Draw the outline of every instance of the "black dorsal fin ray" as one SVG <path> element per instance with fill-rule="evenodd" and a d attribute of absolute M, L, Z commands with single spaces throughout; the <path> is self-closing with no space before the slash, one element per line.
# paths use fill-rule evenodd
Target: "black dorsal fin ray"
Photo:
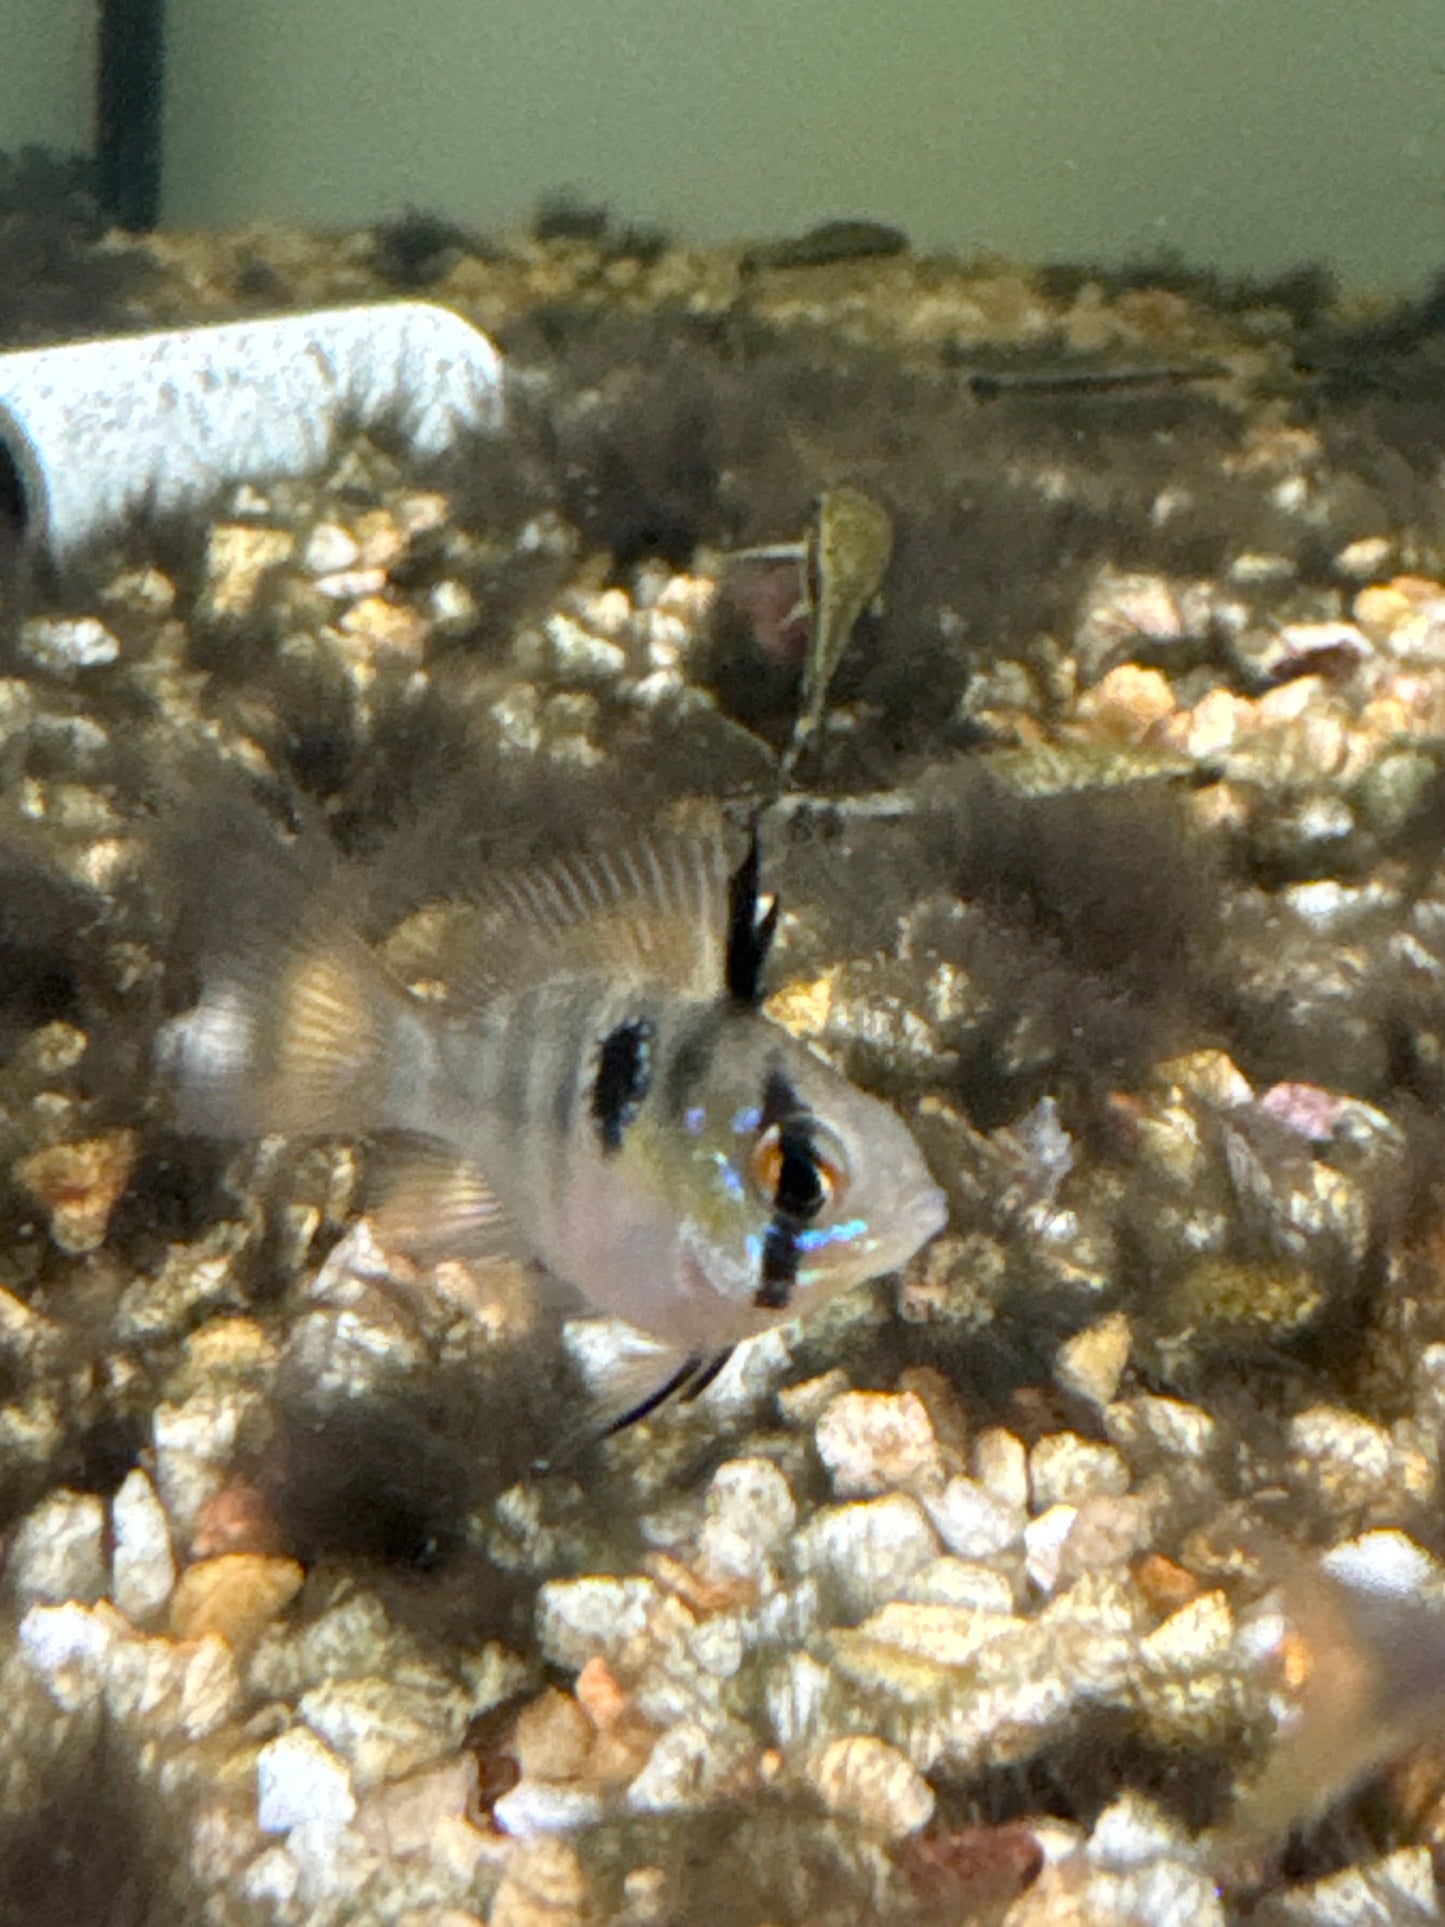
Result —
<path fill-rule="evenodd" d="M 763 908 L 760 897 L 761 849 L 758 821 L 755 813 L 750 826 L 748 850 L 729 881 L 725 973 L 726 992 L 732 1001 L 747 1008 L 755 1008 L 762 1002 L 762 977 L 779 917 L 779 902 L 775 896 Z"/>

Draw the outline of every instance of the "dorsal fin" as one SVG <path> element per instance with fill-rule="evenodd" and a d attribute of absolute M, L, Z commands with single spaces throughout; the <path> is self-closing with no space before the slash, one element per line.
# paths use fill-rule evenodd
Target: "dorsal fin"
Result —
<path fill-rule="evenodd" d="M 646 836 L 608 850 L 557 859 L 517 873 L 485 880 L 459 909 L 437 969 L 453 1001 L 480 1001 L 567 971 L 604 970 L 624 980 L 668 983 L 690 997 L 712 998 L 724 992 L 729 914 L 727 869 L 719 839 L 663 834 Z"/>
<path fill-rule="evenodd" d="M 760 895 L 761 849 L 758 819 L 755 812 L 750 829 L 750 840 L 746 855 L 732 875 L 728 888 L 728 921 L 724 977 L 729 998 L 747 1008 L 755 1008 L 762 1002 L 762 976 L 778 921 L 780 906 L 775 896 L 764 906 Z"/>

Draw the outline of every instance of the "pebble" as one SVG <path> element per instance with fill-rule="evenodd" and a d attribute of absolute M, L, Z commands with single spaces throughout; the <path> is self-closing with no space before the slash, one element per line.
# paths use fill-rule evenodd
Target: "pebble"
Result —
<path fill-rule="evenodd" d="M 1122 1311 L 1110 1313 L 1063 1343 L 1055 1355 L 1053 1373 L 1056 1383 L 1062 1388 L 1098 1406 L 1107 1405 L 1116 1398 L 1132 1346 L 1132 1333 L 1128 1315 Z"/>
<path fill-rule="evenodd" d="M 881 1739 L 861 1735 L 838 1738 L 823 1746 L 809 1763 L 806 1778 L 830 1811 L 876 1829 L 896 1840 L 923 1828 L 932 1817 L 936 1803 L 933 1790 L 907 1757 Z"/>
<path fill-rule="evenodd" d="M 580 1859 L 575 1850 L 563 1840 L 545 1837 L 527 1841 L 506 1863 L 506 1871 L 488 1910 L 489 1927 L 583 1927 L 588 1913 L 586 1884 Z"/>
<path fill-rule="evenodd" d="M 1322 1568 L 1346 1585 L 1363 1592 L 1409 1597 L 1428 1590 L 1438 1590 L 1445 1575 L 1438 1564 L 1412 1539 L 1395 1529 L 1368 1532 L 1330 1548 L 1321 1561 Z"/>
<path fill-rule="evenodd" d="M 194 1639 L 215 1633 L 237 1653 L 246 1654 L 300 1590 L 305 1570 L 295 1560 L 252 1553 L 227 1553 L 193 1563 L 180 1576 L 171 1598 L 170 1628 L 179 1639 Z"/>
<path fill-rule="evenodd" d="M 1025 1623 L 1010 1611 L 992 1612 L 975 1608 L 893 1601 L 880 1608 L 853 1631 L 858 1640 L 871 1640 L 929 1660 L 941 1666 L 962 1667 L 969 1665 L 980 1650 L 993 1640 L 1016 1631 Z"/>
<path fill-rule="evenodd" d="M 264 1635 L 249 1668 L 250 1676 L 258 1691 L 277 1699 L 293 1700 L 324 1679 L 357 1677 L 387 1669 L 401 1657 L 400 1644 L 382 1605 L 374 1594 L 357 1590 L 307 1624 L 299 1626 L 275 1625 Z"/>
<path fill-rule="evenodd" d="M 292 1728 L 261 1748 L 256 1761 L 259 1826 L 266 1832 L 284 1832 L 310 1821 L 341 1828 L 354 1818 L 358 1808 L 349 1773 L 343 1761 L 313 1733 L 303 1726 Z"/>
<path fill-rule="evenodd" d="M 1355 580 L 1366 581 L 1381 574 L 1389 565 L 1394 549 L 1393 539 L 1386 535 L 1359 538 L 1346 545 L 1334 558 L 1334 567 L 1339 573 Z"/>
<path fill-rule="evenodd" d="M 356 1786 L 368 1788 L 428 1766 L 460 1748 L 473 1710 L 467 1695 L 442 1673 L 415 1660 L 398 1667 L 392 1676 L 323 1682 L 302 1696 L 298 1708 L 302 1718 L 349 1764 Z"/>
<path fill-rule="evenodd" d="M 1106 1494 L 1117 1496 L 1128 1491 L 1131 1479 L 1128 1465 L 1113 1446 L 1091 1442 L 1070 1431 L 1043 1436 L 1028 1455 L 1032 1504 L 1036 1513 L 1061 1504 L 1078 1505 L 1091 1496 Z"/>
<path fill-rule="evenodd" d="M 1128 1400 L 1111 1402 L 1102 1413 L 1110 1440 L 1126 1454 L 1144 1445 L 1151 1445 L 1164 1456 L 1201 1464 L 1211 1453 L 1216 1442 L 1218 1428 L 1212 1416 L 1187 1402 L 1142 1393 Z"/>
<path fill-rule="evenodd" d="M 55 1605 L 31 1605 L 19 1625 L 19 1646 L 29 1663 L 41 1675 L 57 1703 L 68 1712 L 93 1704 L 101 1698 L 99 1675 L 115 1633 L 111 1621 L 76 1601 Z"/>
<path fill-rule="evenodd" d="M 537 1634 L 543 1653 L 552 1664 L 579 1672 L 594 1655 L 611 1656 L 643 1635 L 662 1595 L 651 1579 L 589 1576 L 577 1579 L 552 1581 L 542 1586 L 538 1595 Z"/>
<path fill-rule="evenodd" d="M 80 670 L 110 665 L 119 659 L 120 645 L 114 633 L 96 617 L 85 616 L 71 619 L 36 617 L 28 619 L 21 625 L 20 652 L 39 667 L 51 670 Z"/>
<path fill-rule="evenodd" d="M 993 1567 L 947 1555 L 932 1562 L 907 1583 L 902 1598 L 915 1603 L 965 1607 L 982 1612 L 1011 1614 L 1014 1607 L 1014 1588 L 1009 1578 Z"/>
<path fill-rule="evenodd" d="M 939 1553 L 938 1541 L 917 1501 L 908 1496 L 894 1495 L 880 1499 L 824 1508 L 800 1531 L 794 1542 L 794 1559 L 802 1574 L 814 1576 L 834 1588 L 846 1614 L 860 1617 L 893 1596 Z"/>
<path fill-rule="evenodd" d="M 439 1862 L 464 1882 L 469 1880 L 485 1850 L 485 1838 L 467 1816 L 475 1809 L 479 1788 L 479 1772 L 475 1754 L 464 1753 L 428 1770 L 409 1775 L 375 1791 L 362 1804 L 357 1817 L 358 1830 L 375 1850 L 388 1855 L 424 1856 L 435 1865 Z"/>
<path fill-rule="evenodd" d="M 176 1574 L 167 1518 L 148 1476 L 137 1467 L 130 1472 L 111 1501 L 112 1561 L 112 1595 L 118 1608 L 134 1621 L 143 1621 L 160 1612 L 170 1597 Z"/>
<path fill-rule="evenodd" d="M 1287 1927 L 1392 1927 L 1392 1923 L 1424 1923 L 1438 1919 L 1439 1891 L 1431 1850 L 1428 1846 L 1402 1847 L 1390 1855 L 1290 1889 L 1279 1897 L 1278 1914 Z"/>
<path fill-rule="evenodd" d="M 137 1147 L 136 1132 L 124 1130 L 89 1140 L 51 1145 L 18 1161 L 13 1172 L 16 1181 L 38 1201 L 48 1213 L 50 1236 L 59 1249 L 71 1255 L 83 1255 L 100 1248 L 113 1210 L 129 1182 Z"/>
<path fill-rule="evenodd" d="M 1079 1516 L 1077 1508 L 1069 1504 L 1056 1504 L 1029 1521 L 1024 1531 L 1025 1566 L 1029 1579 L 1045 1595 L 1053 1594 L 1063 1577 L 1065 1545 Z"/>
<path fill-rule="evenodd" d="M 562 1783 L 525 1777 L 492 1804 L 491 1815 L 494 1824 L 507 1834 L 520 1839 L 562 1834 L 592 1827 L 602 1818 L 607 1807 L 601 1789 L 582 1784 Z"/>
<path fill-rule="evenodd" d="M 19 1524 L 9 1546 L 5 1569 L 12 1589 L 19 1603 L 77 1601 L 93 1604 L 109 1589 L 104 1549 L 105 1513 L 103 1502 L 96 1496 L 62 1489 L 43 1499 Z"/>
<path fill-rule="evenodd" d="M 778 1745 L 791 1749 L 811 1742 L 818 1736 L 826 1718 L 833 1678 L 827 1667 L 807 1653 L 795 1652 L 780 1660 L 769 1673 L 765 1689 L 765 1708 Z"/>
<path fill-rule="evenodd" d="M 187 1544 L 202 1506 L 220 1490 L 226 1480 L 242 1418 L 254 1401 L 249 1394 L 234 1390 L 197 1392 L 182 1403 L 158 1405 L 151 1419 L 155 1482 L 178 1544 Z"/>
<path fill-rule="evenodd" d="M 1445 586 L 1427 578 L 1407 575 L 1361 590 L 1354 600 L 1353 616 L 1371 640 L 1397 659 L 1426 666 L 1445 664 Z"/>
<path fill-rule="evenodd" d="M 361 661 L 369 667 L 379 656 L 419 662 L 424 655 L 428 632 L 426 619 L 406 604 L 390 601 L 378 593 L 365 593 L 341 616 L 338 626 L 340 634 L 361 649 Z"/>
<path fill-rule="evenodd" d="M 288 531 L 245 524 L 217 524 L 211 531 L 206 559 L 205 586 L 198 611 L 203 619 L 217 620 L 242 616 L 251 609 L 265 574 L 286 562 L 294 553 L 295 539 Z"/>
<path fill-rule="evenodd" d="M 949 1481 L 940 1495 L 925 1500 L 927 1512 L 947 1551 L 964 1560 L 988 1560 L 1010 1550 L 1021 1538 L 1027 1519 L 1022 1505 L 1012 1505 L 976 1480 L 959 1476 Z"/>
<path fill-rule="evenodd" d="M 747 1776 L 745 1770 L 758 1748 L 750 1727 L 721 1714 L 707 1720 L 695 1719 L 683 1720 L 659 1737 L 639 1775 L 630 1784 L 626 1797 L 628 1806 L 639 1812 L 676 1812 L 697 1810 L 724 1793 L 740 1791 Z"/>
<path fill-rule="evenodd" d="M 831 1478 L 835 1495 L 841 1498 L 871 1498 L 896 1489 L 935 1490 L 943 1485 L 943 1469 L 938 1443 L 926 1406 L 917 1395 L 849 1391 L 834 1399 L 821 1416 L 815 1430 L 816 1447 Z"/>
<path fill-rule="evenodd" d="M 797 1508 L 786 1478 L 770 1460 L 753 1458 L 725 1462 L 715 1473 L 707 1494 L 705 1519 L 698 1541 L 697 1566 L 708 1579 L 758 1579 L 770 1554 L 787 1540 L 796 1525 Z"/>
<path fill-rule="evenodd" d="M 443 635 L 462 634 L 477 621 L 480 611 L 476 598 L 466 584 L 456 579 L 448 578 L 434 585 L 427 599 L 428 613 L 436 629 Z"/>
<path fill-rule="evenodd" d="M 1381 1524 L 1429 1501 L 1435 1481 L 1429 1463 L 1421 1452 L 1399 1449 L 1386 1429 L 1349 1410 L 1319 1405 L 1297 1415 L 1290 1423 L 1288 1437 L 1294 1456 L 1293 1468 L 1296 1479 L 1320 1498 L 1340 1521 L 1362 1512 Z"/>
<path fill-rule="evenodd" d="M 1156 670 L 1142 669 L 1131 663 L 1120 664 L 1111 670 L 1079 700 L 1077 716 L 1100 735 L 1141 744 L 1157 726 L 1176 711 L 1175 696 L 1166 678 Z"/>
<path fill-rule="evenodd" d="M 554 1687 L 520 1710 L 514 1729 L 510 1749 L 524 1777 L 553 1781 L 577 1779 L 584 1771 L 597 1729 L 575 1697 Z"/>
<path fill-rule="evenodd" d="M 572 618 L 557 612 L 545 620 L 543 630 L 550 649 L 551 664 L 557 673 L 566 678 L 595 683 L 614 682 L 628 668 L 626 651 L 616 643 L 592 633 Z"/>
<path fill-rule="evenodd" d="M 1029 1481 L 1027 1451 L 1021 1440 L 1003 1428 L 991 1427 L 981 1431 L 975 1440 L 971 1457 L 972 1478 L 1005 1506 L 1013 1509 L 1026 1509 L 1029 1499 Z"/>
<path fill-rule="evenodd" d="M 302 566 L 314 577 L 323 577 L 354 568 L 361 556 L 360 546 L 348 531 L 336 523 L 323 522 L 316 525 L 308 538 L 302 557 Z"/>
<path fill-rule="evenodd" d="M 1064 1544 L 1059 1573 L 1060 1579 L 1072 1579 L 1084 1572 L 1119 1566 L 1147 1548 L 1157 1526 L 1155 1505 L 1142 1494 L 1117 1495 L 1102 1493 L 1083 1498 L 1078 1506 L 1076 1518 Z"/>

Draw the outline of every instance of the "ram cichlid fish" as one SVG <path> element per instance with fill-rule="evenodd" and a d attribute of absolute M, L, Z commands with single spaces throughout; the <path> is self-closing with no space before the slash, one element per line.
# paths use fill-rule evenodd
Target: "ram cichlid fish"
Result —
<path fill-rule="evenodd" d="M 760 1012 L 761 976 L 777 910 L 759 903 L 757 838 L 730 879 L 719 840 L 663 835 L 492 881 L 452 913 L 450 942 L 427 994 L 415 994 L 343 919 L 287 847 L 270 836 L 240 864 L 201 944 L 199 1003 L 167 1029 L 162 1056 L 181 1128 L 217 1136 L 332 1134 L 395 1138 L 403 1148 L 374 1216 L 382 1237 L 424 1261 L 508 1254 L 537 1262 L 602 1312 L 642 1329 L 680 1361 L 663 1392 L 699 1383 L 734 1344 L 908 1260 L 944 1223 L 945 1204 L 902 1120 Z"/>

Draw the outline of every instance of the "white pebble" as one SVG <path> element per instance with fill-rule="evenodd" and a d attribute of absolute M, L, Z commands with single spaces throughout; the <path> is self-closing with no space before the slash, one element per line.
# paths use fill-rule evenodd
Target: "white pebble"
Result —
<path fill-rule="evenodd" d="M 728 1462 L 717 1469 L 707 1495 L 706 1516 L 698 1544 L 698 1568 L 711 1578 L 759 1577 L 769 1552 L 788 1538 L 796 1523 L 796 1506 L 786 1479 L 770 1460 L 753 1458 Z"/>
<path fill-rule="evenodd" d="M 1058 1504 L 1080 1505 L 1086 1498 L 1098 1495 L 1120 1496 L 1129 1490 L 1130 1470 L 1121 1455 L 1111 1446 L 1094 1443 L 1068 1431 L 1039 1438 L 1030 1453 L 1029 1466 L 1033 1509 L 1041 1513 Z"/>
<path fill-rule="evenodd" d="M 865 1736 L 849 1736 L 829 1742 L 810 1764 L 808 1778 L 831 1811 L 858 1820 L 896 1839 L 917 1831 L 931 1819 L 936 1801 L 931 1786 L 906 1757 L 881 1739 Z"/>
<path fill-rule="evenodd" d="M 1129 1357 L 1132 1341 L 1129 1319 L 1124 1312 L 1113 1312 L 1064 1342 L 1055 1355 L 1054 1378 L 1061 1387 L 1098 1405 L 1106 1405 L 1115 1398 Z"/>
<path fill-rule="evenodd" d="M 916 1500 L 901 1494 L 882 1499 L 823 1509 L 795 1539 L 795 1557 L 801 1570 L 835 1586 L 848 1613 L 867 1613 L 891 1597 L 938 1554 L 938 1542 Z"/>
<path fill-rule="evenodd" d="M 792 1653 L 777 1664 L 769 1674 L 765 1690 L 766 1709 L 776 1739 L 783 1747 L 792 1747 L 812 1739 L 821 1727 L 832 1676 L 826 1667 L 806 1653 Z"/>
<path fill-rule="evenodd" d="M 1320 1563 L 1333 1576 L 1354 1590 L 1384 1595 L 1414 1597 L 1427 1588 L 1437 1587 L 1442 1575 L 1437 1563 L 1409 1537 L 1396 1530 L 1371 1531 L 1329 1549 Z"/>
<path fill-rule="evenodd" d="M 1071 1505 L 1059 1503 L 1029 1522 L 1025 1529 L 1026 1569 L 1030 1579 L 1044 1594 L 1051 1594 L 1059 1584 L 1064 1547 L 1078 1516 L 1077 1509 Z"/>
<path fill-rule="evenodd" d="M 108 1587 L 104 1555 L 105 1510 L 100 1498 L 63 1489 L 46 1497 L 25 1517 L 13 1537 L 7 1560 L 7 1571 L 15 1596 L 23 1604 L 77 1600 L 89 1603 L 99 1599 Z"/>
<path fill-rule="evenodd" d="M 1029 1490 L 1027 1452 L 1021 1440 L 1003 1428 L 991 1426 L 979 1433 L 974 1443 L 971 1456 L 972 1476 L 978 1483 L 1008 1506 L 1021 1510 L 1028 1506 Z"/>
<path fill-rule="evenodd" d="M 831 1478 L 836 1495 L 843 1498 L 867 1498 L 900 1488 L 937 1487 L 942 1481 L 942 1466 L 937 1442 L 926 1406 L 914 1393 L 891 1394 L 848 1391 L 832 1401 L 818 1422 L 814 1439 Z"/>
<path fill-rule="evenodd" d="M 707 1721 L 686 1719 L 662 1734 L 627 1792 L 627 1804 L 636 1811 L 657 1812 L 694 1810 L 706 1805 L 736 1774 L 757 1747 L 750 1729 L 740 1722 L 720 1717 Z"/>
<path fill-rule="evenodd" d="M 492 1820 L 503 1832 L 514 1837 L 524 1838 L 568 1832 L 595 1824 L 602 1814 L 603 1804 L 598 1792 L 581 1785 L 551 1782 L 525 1777 L 493 1804 Z"/>
<path fill-rule="evenodd" d="M 353 568 L 360 559 L 361 551 L 355 539 L 340 524 L 322 521 L 312 531 L 303 553 L 303 566 L 310 575 L 322 577 Z"/>
<path fill-rule="evenodd" d="M 76 1602 L 55 1606 L 33 1605 L 19 1624 L 19 1645 L 30 1665 L 41 1675 L 55 1700 L 65 1711 L 74 1711 L 99 1699 L 99 1675 L 113 1638 L 113 1628 L 100 1616 Z"/>
<path fill-rule="evenodd" d="M 113 664 L 120 655 L 120 644 L 112 631 L 93 616 L 69 619 L 37 617 L 24 622 L 21 629 L 21 651 L 34 663 L 48 669 L 85 669 Z"/>
<path fill-rule="evenodd" d="M 544 1656 L 554 1664 L 578 1671 L 594 1656 L 611 1654 L 642 1633 L 660 1601 L 659 1589 L 646 1578 L 618 1579 L 596 1576 L 545 1583 L 539 1592 L 537 1616 L 538 1636 Z"/>
<path fill-rule="evenodd" d="M 343 1762 L 307 1728 L 296 1726 L 264 1746 L 257 1757 L 258 1823 L 264 1832 L 285 1832 L 307 1822 L 317 1821 L 338 1827 L 348 1824 L 358 1810 L 349 1774 Z"/>
<path fill-rule="evenodd" d="M 986 1560 L 1006 1551 L 1019 1540 L 1027 1520 L 1022 1506 L 1007 1503 L 975 1480 L 959 1477 L 949 1481 L 942 1494 L 927 1501 L 927 1511 L 947 1551 L 964 1560 Z"/>
<path fill-rule="evenodd" d="M 114 1544 L 112 1595 L 117 1606 L 132 1620 L 141 1621 L 160 1611 L 169 1597 L 175 1582 L 175 1568 L 166 1516 L 147 1475 L 138 1468 L 131 1471 L 112 1500 L 111 1515 Z"/>
<path fill-rule="evenodd" d="M 188 1540 L 203 1504 L 217 1492 L 225 1480 L 243 1412 L 250 1401 L 239 1395 L 199 1392 L 182 1404 L 162 1404 L 156 1408 L 152 1421 L 156 1485 L 178 1539 Z"/>
<path fill-rule="evenodd" d="M 903 1597 L 908 1602 L 959 1607 L 990 1614 L 1011 1614 L 1014 1609 L 1014 1589 L 1008 1577 L 995 1568 L 949 1555 L 938 1559 L 918 1573 L 908 1584 Z"/>

